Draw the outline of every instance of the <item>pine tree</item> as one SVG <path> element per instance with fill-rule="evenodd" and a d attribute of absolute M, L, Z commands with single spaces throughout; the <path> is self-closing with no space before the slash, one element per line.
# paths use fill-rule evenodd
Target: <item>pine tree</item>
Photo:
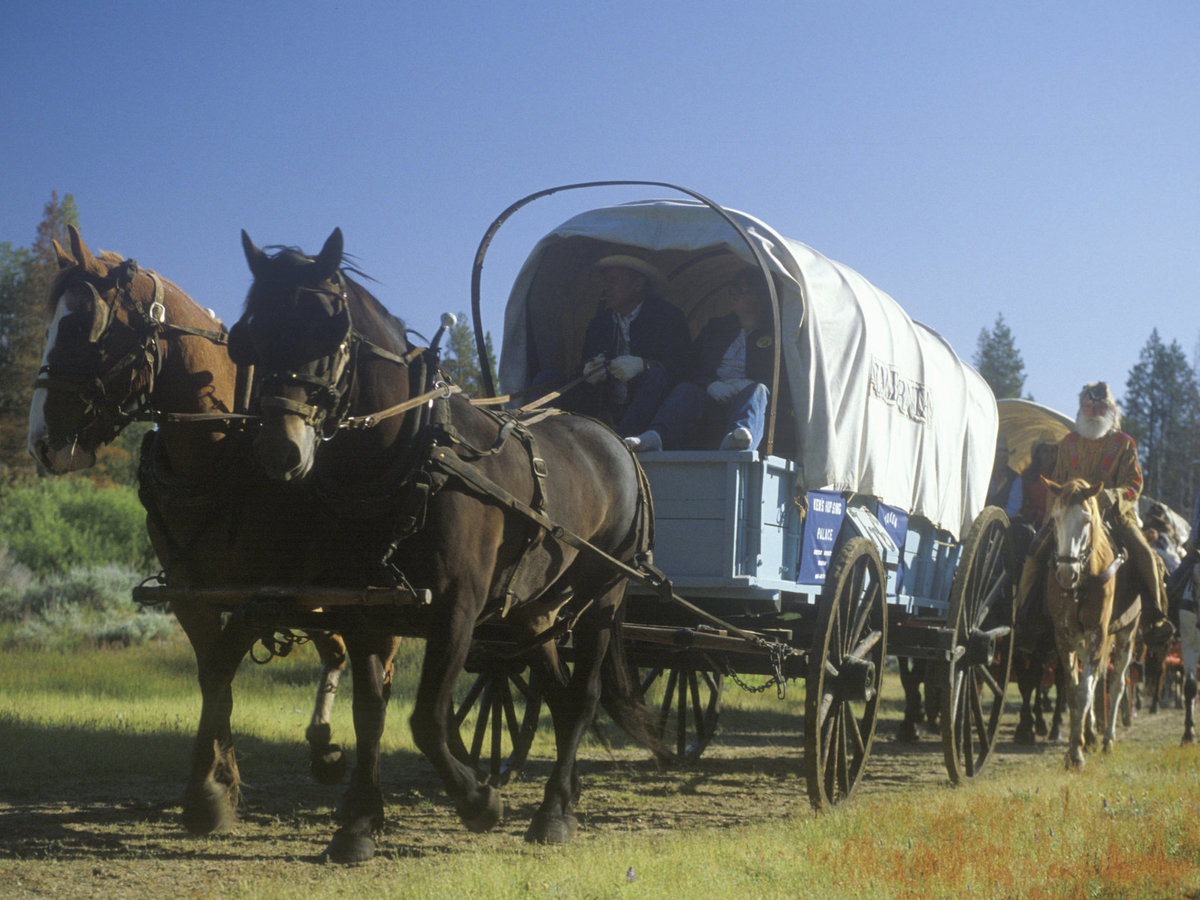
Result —
<path fill-rule="evenodd" d="M 1155 328 L 1139 356 L 1139 361 L 1130 371 L 1125 387 L 1123 428 L 1137 441 L 1145 479 L 1145 492 L 1188 516 L 1191 510 L 1193 489 L 1190 462 L 1200 457 L 1200 389 L 1184 351 L 1176 340 L 1166 346 Z"/>
<path fill-rule="evenodd" d="M 998 314 L 996 321 L 991 331 L 984 329 L 979 334 L 976 351 L 972 361 L 976 368 L 992 389 L 997 398 L 1017 398 L 1021 396 L 1026 376 L 1022 358 L 1015 346 L 1013 335 L 1005 322 L 1002 314 Z"/>
<path fill-rule="evenodd" d="M 51 241 L 66 245 L 68 224 L 78 225 L 78 216 L 73 196 L 66 193 L 60 203 L 57 192 L 52 192 L 51 200 L 45 205 L 32 248 L 14 248 L 9 244 L 0 245 L 0 467 L 28 468 L 32 464 L 26 452 L 27 419 L 42 348 L 45 319 L 43 306 L 47 292 L 57 271 L 56 257 Z"/>

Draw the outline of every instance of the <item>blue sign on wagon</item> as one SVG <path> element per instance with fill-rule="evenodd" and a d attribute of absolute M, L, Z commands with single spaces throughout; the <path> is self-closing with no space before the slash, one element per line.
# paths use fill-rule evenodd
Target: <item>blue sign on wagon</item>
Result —
<path fill-rule="evenodd" d="M 808 509 L 804 527 L 798 582 L 805 584 L 823 584 L 836 540 L 845 516 L 846 505 L 843 496 L 839 492 L 825 491 L 808 491 L 807 496 Z"/>
<path fill-rule="evenodd" d="M 903 584 L 904 570 L 904 550 L 906 546 L 908 520 L 909 516 L 907 511 L 879 502 L 876 516 L 886 532 L 892 539 L 899 551 L 898 559 L 885 561 L 889 563 L 894 562 L 896 567 L 894 581 L 889 587 L 889 594 L 893 596 L 898 592 L 899 586 Z"/>

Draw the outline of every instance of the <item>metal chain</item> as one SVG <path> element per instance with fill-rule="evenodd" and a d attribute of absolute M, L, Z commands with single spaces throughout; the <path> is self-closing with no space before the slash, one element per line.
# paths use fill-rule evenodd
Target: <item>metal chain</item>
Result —
<path fill-rule="evenodd" d="M 305 633 L 293 630 L 275 632 L 270 635 L 260 637 L 249 653 L 249 657 L 254 663 L 262 665 L 268 663 L 275 658 L 282 658 L 288 656 L 294 648 L 310 642 L 311 638 Z M 261 646 L 266 653 L 265 657 L 260 658 L 255 652 L 256 646 Z"/>
<path fill-rule="evenodd" d="M 776 686 L 778 700 L 786 700 L 787 683 L 783 671 L 783 662 L 791 649 L 784 644 L 776 642 L 767 647 L 773 671 L 771 678 L 761 685 L 757 686 L 750 685 L 744 681 L 731 668 L 727 668 L 726 673 L 736 685 L 746 692 L 755 694 L 764 692 L 772 686 Z"/>

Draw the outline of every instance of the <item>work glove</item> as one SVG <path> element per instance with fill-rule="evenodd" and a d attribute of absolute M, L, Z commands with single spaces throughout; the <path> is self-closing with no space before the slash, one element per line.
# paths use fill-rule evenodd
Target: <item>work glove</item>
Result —
<path fill-rule="evenodd" d="M 731 384 L 725 381 L 713 381 L 707 386 L 706 391 L 710 398 L 720 405 L 728 404 L 737 393 L 737 389 Z"/>
<path fill-rule="evenodd" d="M 643 358 L 629 355 L 624 355 L 613 359 L 609 364 L 609 373 L 617 380 L 621 382 L 627 382 L 641 374 L 645 371 L 646 365 Z"/>
<path fill-rule="evenodd" d="M 606 359 L 604 354 L 599 354 L 584 364 L 582 375 L 588 384 L 598 384 L 606 378 L 608 373 L 606 366 Z"/>

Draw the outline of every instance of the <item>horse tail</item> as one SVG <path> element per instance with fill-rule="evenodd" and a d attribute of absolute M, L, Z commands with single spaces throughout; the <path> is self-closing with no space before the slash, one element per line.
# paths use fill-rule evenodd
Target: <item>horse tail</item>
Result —
<path fill-rule="evenodd" d="M 618 605 L 613 619 L 608 651 L 601 664 L 601 704 L 608 714 L 630 737 L 650 750 L 659 761 L 667 762 L 674 759 L 675 754 L 659 735 L 655 713 L 647 707 L 639 696 L 633 667 L 629 663 L 623 636 L 625 605 L 624 601 Z"/>

